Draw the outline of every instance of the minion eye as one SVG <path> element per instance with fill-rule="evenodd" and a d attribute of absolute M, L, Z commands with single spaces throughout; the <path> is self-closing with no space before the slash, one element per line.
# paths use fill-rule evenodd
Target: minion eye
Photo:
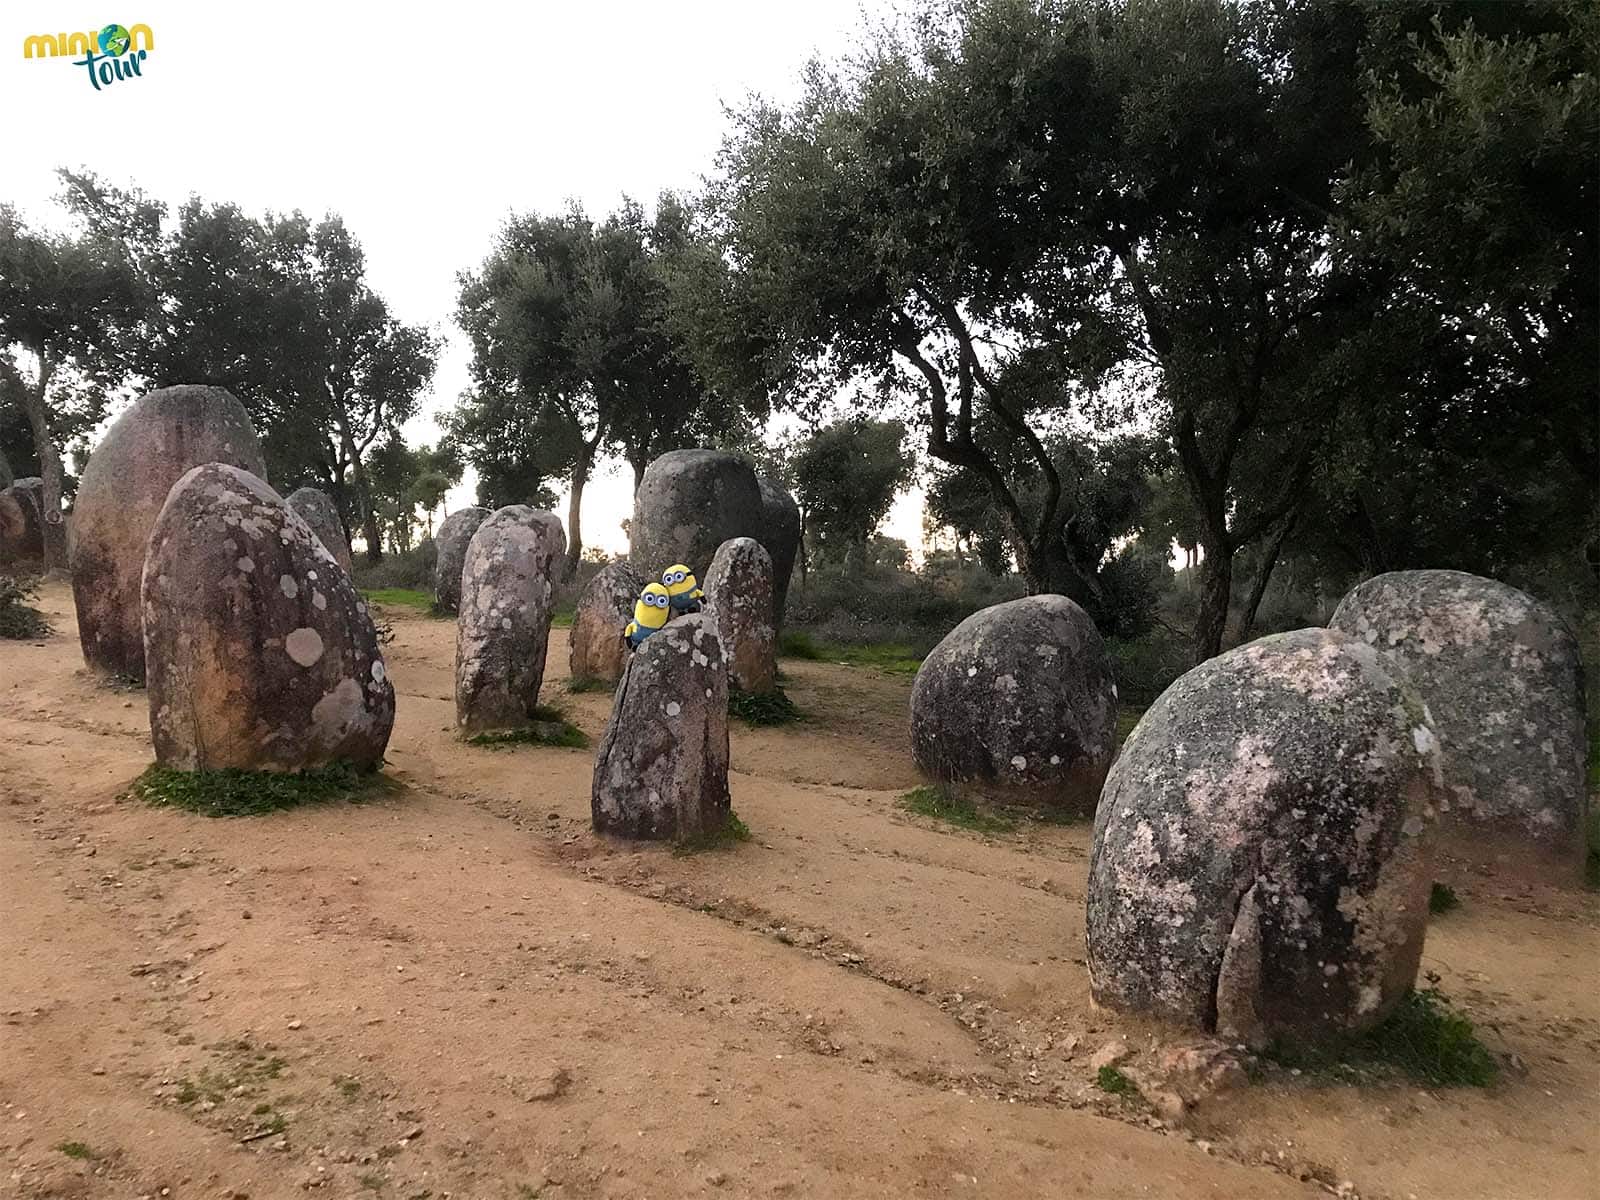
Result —
<path fill-rule="evenodd" d="M 652 596 L 651 603 L 658 607 L 665 607 L 667 598 L 659 596 Z"/>
<path fill-rule="evenodd" d="M 670 579 L 672 583 L 682 582 L 685 577 L 683 572 L 679 571 L 675 571 L 670 574 Z"/>

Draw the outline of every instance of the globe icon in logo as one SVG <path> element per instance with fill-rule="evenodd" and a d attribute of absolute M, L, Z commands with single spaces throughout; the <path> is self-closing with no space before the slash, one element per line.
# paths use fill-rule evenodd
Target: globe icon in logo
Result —
<path fill-rule="evenodd" d="M 131 36 L 127 28 L 119 24 L 110 24 L 101 29 L 97 36 L 99 47 L 102 53 L 114 57 L 119 56 L 126 52 L 130 46 Z"/>

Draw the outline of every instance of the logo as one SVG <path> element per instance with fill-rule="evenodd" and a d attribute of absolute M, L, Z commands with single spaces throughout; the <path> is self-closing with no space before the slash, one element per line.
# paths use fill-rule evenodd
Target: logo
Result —
<path fill-rule="evenodd" d="M 71 64 L 85 68 L 91 85 L 98 91 L 122 80 L 142 77 L 142 68 L 153 46 L 153 32 L 148 24 L 136 24 L 130 27 L 115 22 L 96 30 L 80 33 L 40 34 L 25 37 L 23 45 L 24 59 L 83 55 Z"/>

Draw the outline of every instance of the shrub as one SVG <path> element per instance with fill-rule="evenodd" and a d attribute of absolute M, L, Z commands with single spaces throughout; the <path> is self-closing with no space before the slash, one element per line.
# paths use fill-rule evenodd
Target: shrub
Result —
<path fill-rule="evenodd" d="M 30 577 L 16 577 L 0 574 L 0 639 L 29 640 L 47 636 L 52 628 L 42 613 L 27 603 L 37 593 L 37 580 Z"/>

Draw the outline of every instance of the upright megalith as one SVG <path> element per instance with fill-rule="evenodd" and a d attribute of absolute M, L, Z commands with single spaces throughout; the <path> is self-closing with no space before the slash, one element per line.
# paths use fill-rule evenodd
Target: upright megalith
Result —
<path fill-rule="evenodd" d="M 527 727 L 534 719 L 544 672 L 556 577 L 567 546 L 561 522 L 556 516 L 521 504 L 498 509 L 479 525 L 468 546 L 461 577 L 460 610 L 457 633 L 456 684 L 457 725 L 466 734 Z"/>
<path fill-rule="evenodd" d="M 598 680 L 613 685 L 620 679 L 628 656 L 622 636 L 643 583 L 627 562 L 615 562 L 603 567 L 586 586 L 578 601 L 569 635 L 569 669 L 573 680 Z"/>
<path fill-rule="evenodd" d="M 712 557 L 722 543 L 735 537 L 763 537 L 767 528 L 761 488 L 748 461 L 738 455 L 719 450 L 693 449 L 668 452 L 648 464 L 635 495 L 629 560 L 643 578 L 657 578 L 668 566 L 685 563 L 702 580 Z"/>
<path fill-rule="evenodd" d="M 296 489 L 286 497 L 286 503 L 301 517 L 347 574 L 352 571 L 352 557 L 338 509 L 333 499 L 321 490 L 307 486 Z"/>
<path fill-rule="evenodd" d="M 1410 678 L 1427 706 L 1442 740 L 1447 804 L 1444 826 L 1447 843 L 1460 852 L 1538 874 L 1577 877 L 1585 863 L 1586 757 L 1584 680 L 1577 639 L 1559 616 L 1529 595 L 1494 580 L 1454 571 L 1426 570 L 1383 574 L 1360 584 L 1341 601 L 1329 624 L 1385 654 Z"/>
<path fill-rule="evenodd" d="M 42 479 L 35 477 L 25 477 L 0 490 L 0 569 L 42 558 L 44 553 L 44 504 Z"/>
<path fill-rule="evenodd" d="M 640 838 L 672 839 L 710 833 L 723 827 L 729 817 L 727 675 L 722 646 L 707 612 L 677 618 L 643 643 L 630 659 L 616 693 L 611 716 L 599 747 L 593 776 L 592 819 L 596 831 Z"/>
<path fill-rule="evenodd" d="M 436 557 L 434 581 L 435 608 L 444 613 L 456 613 L 460 604 L 462 572 L 468 546 L 479 527 L 490 514 L 487 509 L 475 506 L 469 506 L 448 515 L 441 524 L 435 537 Z"/>
<path fill-rule="evenodd" d="M 772 560 L 761 544 L 752 538 L 736 538 L 724 543 L 715 553 L 705 579 L 706 604 L 723 647 L 731 686 L 746 693 L 771 693 L 776 687 L 776 638 Z"/>
<path fill-rule="evenodd" d="M 765 477 L 758 477 L 764 512 L 764 532 L 760 539 L 772 559 L 774 592 L 774 623 L 781 628 L 785 616 L 787 594 L 800 547 L 801 533 L 801 517 L 798 505 L 790 492 Z"/>
<path fill-rule="evenodd" d="M 1202 664 L 1181 677 L 1144 713 L 1109 774 L 1097 813 L 1087 892 L 1087 961 L 1094 1000 L 1117 1010 L 1154 1015 L 1255 1045 L 1280 1037 L 1305 1041 L 1373 1026 L 1414 983 L 1426 929 L 1439 796 L 1439 741 L 1418 696 L 1373 648 L 1328 630 L 1308 629 L 1263 638 Z"/>
<path fill-rule="evenodd" d="M 295 770 L 338 761 L 373 769 L 381 765 L 395 715 L 395 696 L 366 606 L 345 573 L 304 521 L 262 480 L 232 466 L 213 463 L 192 469 L 175 484 L 152 529 L 143 577 L 143 625 L 151 731 L 158 763 L 183 770 L 246 769 Z"/>
<path fill-rule="evenodd" d="M 70 565 L 82 650 L 87 663 L 97 670 L 141 681 L 145 678 L 145 652 L 141 614 L 141 578 L 149 535 L 175 483 L 195 467 L 213 462 L 238 467 L 264 481 L 265 469 L 256 434 L 241 403 L 224 388 L 197 385 L 182 385 L 153 391 L 138 399 L 112 424 L 91 455 L 82 476 L 74 505 Z"/>
<path fill-rule="evenodd" d="M 917 674 L 911 697 L 911 732 L 914 758 L 920 771 L 934 779 L 1046 802 L 1083 812 L 1092 811 L 1114 752 L 1117 692 L 1107 651 L 1091 619 L 1076 603 L 1060 595 L 1037 595 L 991 606 L 962 621 L 927 656 Z"/>

